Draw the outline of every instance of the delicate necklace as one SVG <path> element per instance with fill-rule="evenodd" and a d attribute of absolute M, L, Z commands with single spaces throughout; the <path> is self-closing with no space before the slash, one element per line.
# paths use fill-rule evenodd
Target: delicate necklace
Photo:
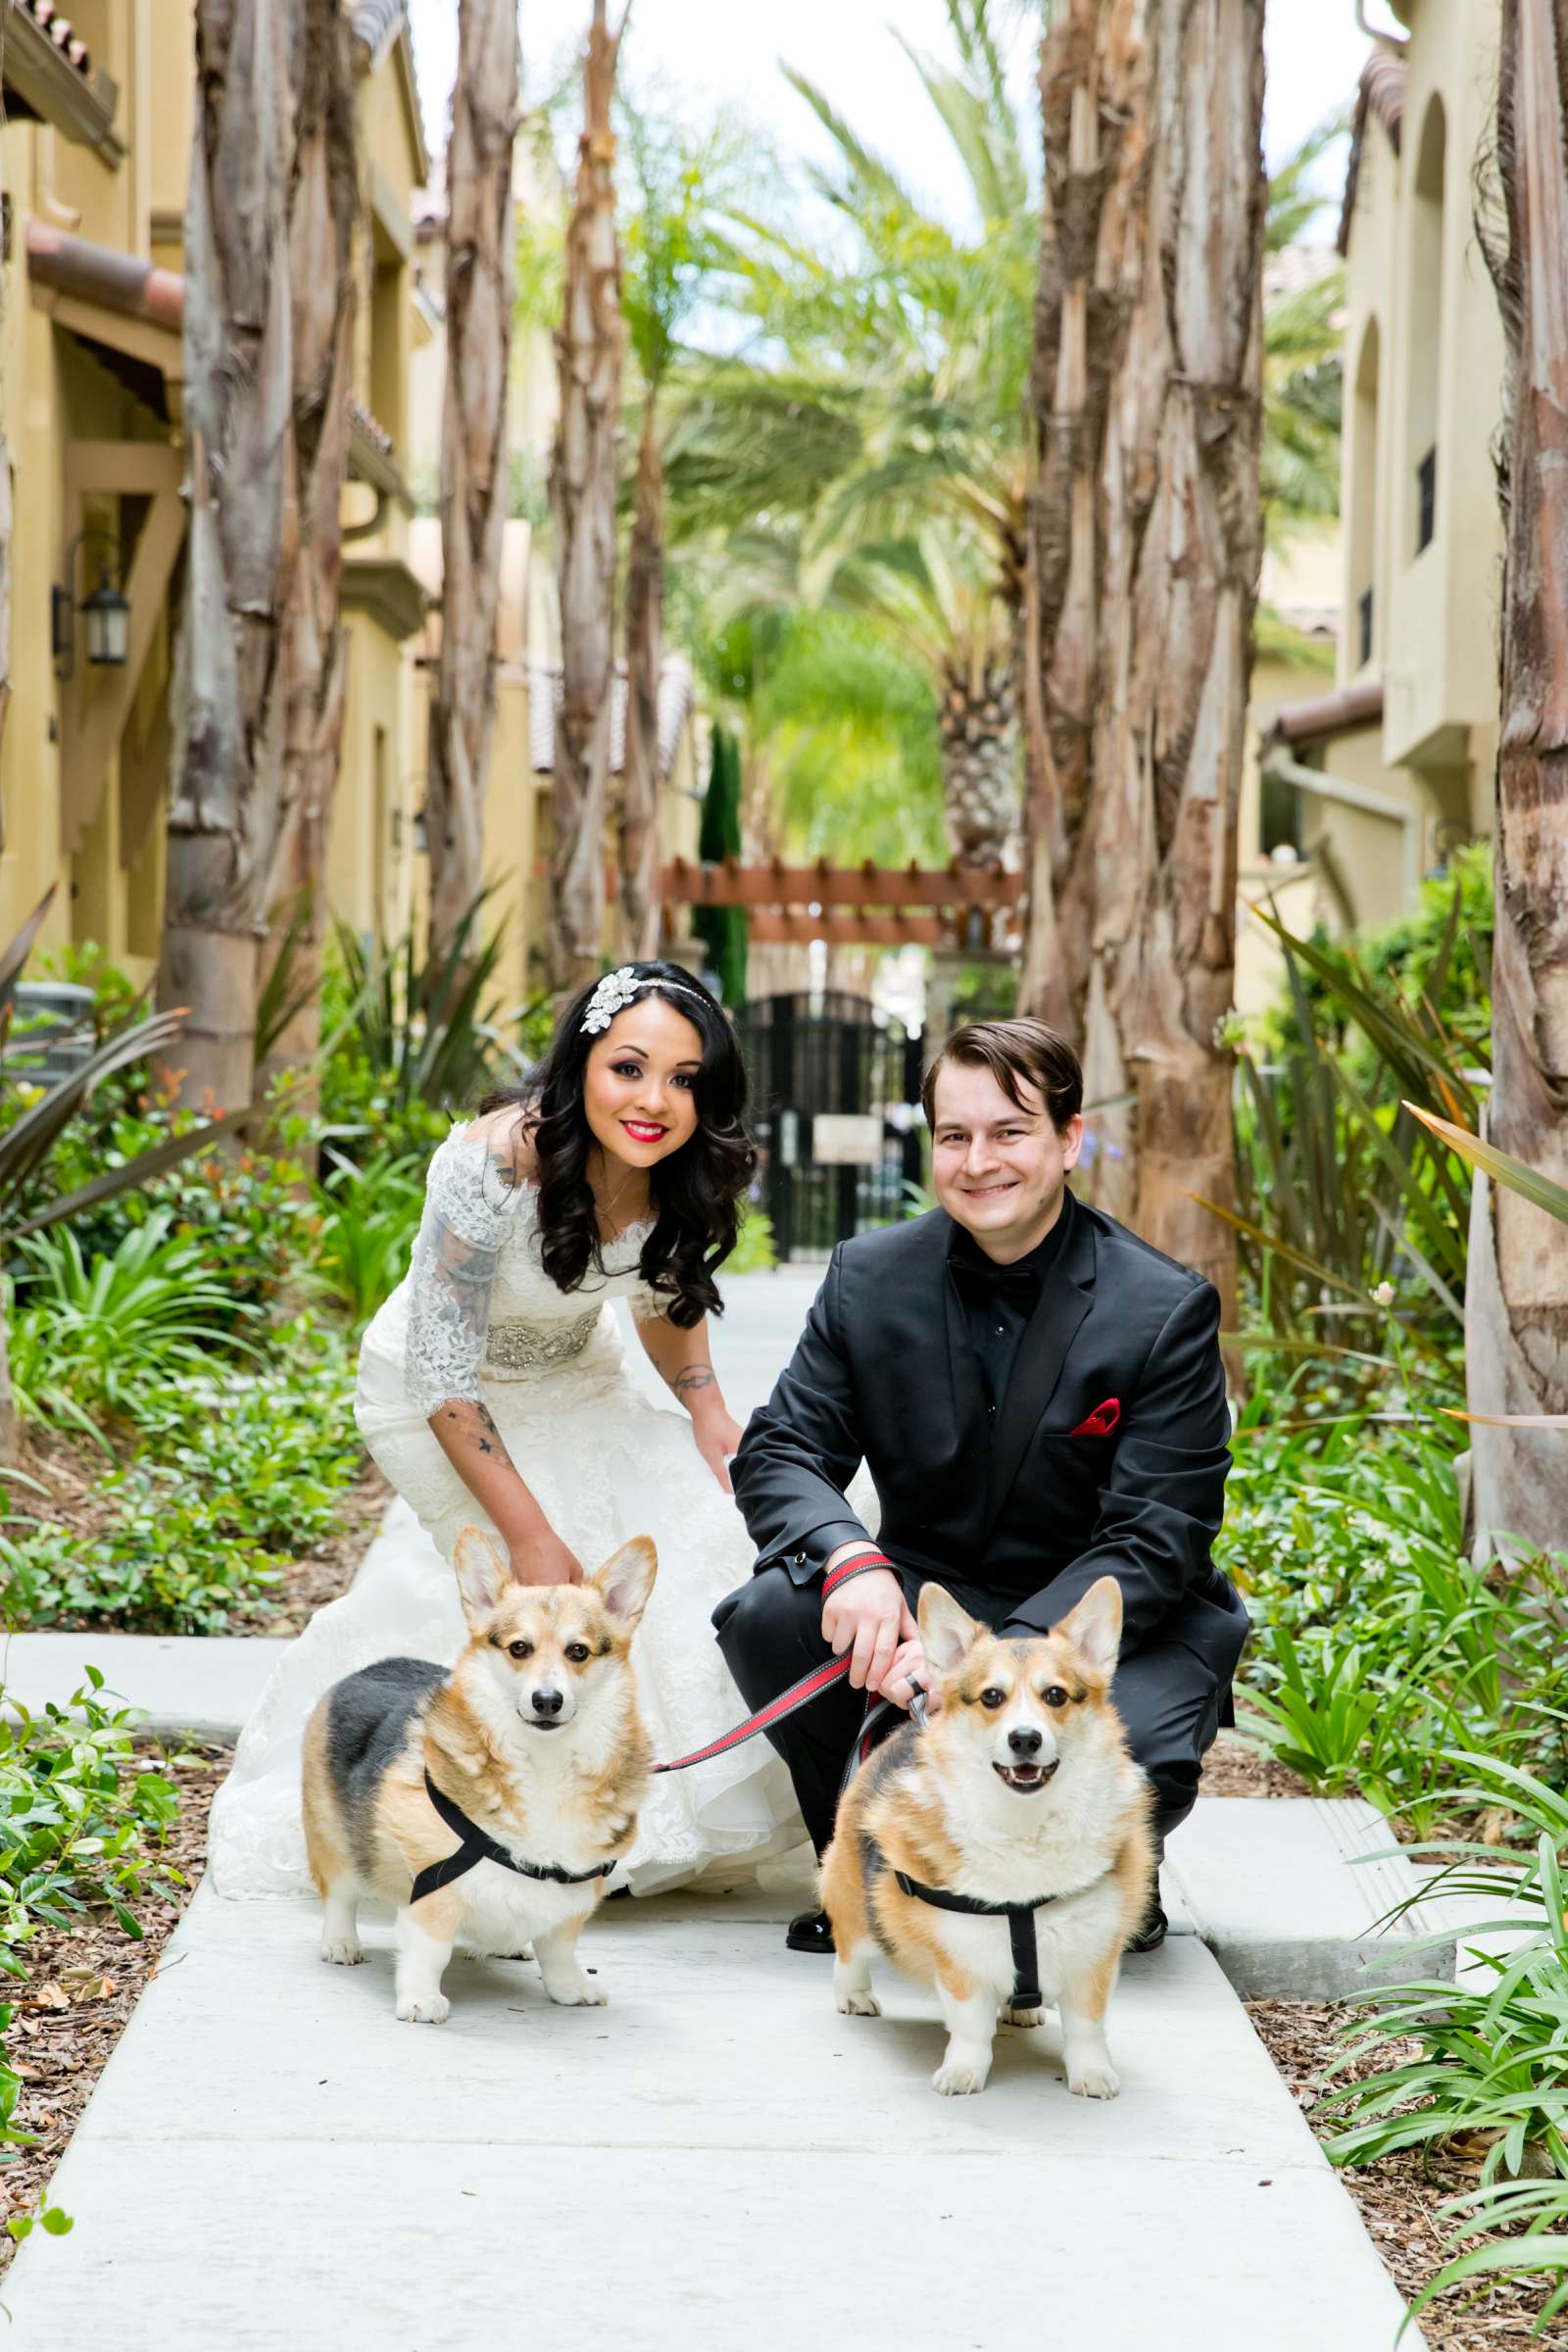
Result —
<path fill-rule="evenodd" d="M 608 1201 L 601 1206 L 599 1212 L 603 1218 L 613 1226 L 615 1222 L 614 1211 L 632 1177 L 641 1172 L 634 1167 L 627 1167 L 621 1182 L 611 1196 Z M 620 1233 L 618 1229 L 610 1238 L 620 1239 Z M 604 1166 L 605 1155 L 601 1147 L 601 1165 Z"/>

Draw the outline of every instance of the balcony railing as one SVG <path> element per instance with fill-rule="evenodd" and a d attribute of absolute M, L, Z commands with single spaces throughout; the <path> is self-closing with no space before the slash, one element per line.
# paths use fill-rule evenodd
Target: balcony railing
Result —
<path fill-rule="evenodd" d="M 1416 554 L 1422 552 L 1432 541 L 1435 531 L 1437 451 L 1433 446 L 1420 461 L 1416 468 L 1418 509 L 1417 515 Z"/>
<path fill-rule="evenodd" d="M 1363 666 L 1369 662 L 1372 655 L 1374 612 L 1374 591 L 1370 586 L 1357 599 L 1357 664 Z"/>

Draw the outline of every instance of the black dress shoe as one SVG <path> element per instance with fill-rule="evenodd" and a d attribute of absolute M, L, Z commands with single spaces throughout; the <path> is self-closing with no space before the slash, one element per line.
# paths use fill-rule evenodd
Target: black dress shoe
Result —
<path fill-rule="evenodd" d="M 829 1919 L 825 1912 L 819 1910 L 801 1913 L 790 1922 L 786 1936 L 786 1946 L 793 1951 L 813 1952 L 833 1957 L 835 1949 Z"/>
<path fill-rule="evenodd" d="M 1137 1954 L 1150 1952 L 1161 1946 L 1167 1936 L 1168 1919 L 1156 1895 L 1152 1898 L 1140 1926 L 1124 1946 L 1125 1952 Z"/>

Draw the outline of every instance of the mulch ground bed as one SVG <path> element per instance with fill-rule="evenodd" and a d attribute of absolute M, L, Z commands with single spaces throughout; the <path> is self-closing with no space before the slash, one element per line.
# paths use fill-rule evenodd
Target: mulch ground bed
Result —
<path fill-rule="evenodd" d="M 300 1632 L 317 1609 L 346 1592 L 391 1499 L 392 1488 L 367 1456 L 359 1482 L 343 1495 L 340 1506 L 342 1532 L 291 1560 L 277 1559 L 280 1581 L 233 1618 L 227 1630 L 240 1635 L 288 1635 Z M 48 1497 L 23 1494 L 19 1502 L 32 1515 L 46 1516 L 87 1539 L 99 1534 L 115 1513 L 116 1503 L 103 1488 L 104 1454 L 85 1441 L 42 1430 L 30 1432 L 25 1469 L 48 1488 Z M 145 1626 L 109 1616 L 58 1621 L 50 1630 L 147 1631 Z"/>
<path fill-rule="evenodd" d="M 1204 1797 L 1305 1797 L 1312 1793 L 1305 1782 L 1235 1732 L 1221 1732 L 1204 1758 L 1200 1792 Z"/>
<path fill-rule="evenodd" d="M 44 1926 L 22 1949 L 28 1975 L 18 1990 L 5 1992 L 15 2005 L 6 2039 L 9 2061 L 24 2081 L 13 2124 L 36 2135 L 34 2144 L 18 2150 L 0 2170 L 0 2219 L 31 2211 L 38 2205 L 99 2077 L 206 1864 L 208 1809 L 232 1760 L 229 1748 L 206 1743 L 175 1759 L 162 1755 L 161 1768 L 179 1789 L 180 1811 L 162 1850 L 163 1857 L 190 1883 L 176 1902 L 146 1899 L 137 1906 L 145 1933 L 140 1941 L 126 1936 L 110 1913 L 61 1931 Z M 16 2252 L 10 2237 L 0 2233 L 0 2271 Z"/>
<path fill-rule="evenodd" d="M 1456 2150 L 1405 2151 L 1338 2175 L 1359 2209 L 1364 2226 L 1402 2294 L 1411 2299 L 1453 2256 L 1483 2239 L 1446 2244 L 1442 2200 L 1475 2186 L 1484 2150 L 1468 2160 Z M 1568 2346 L 1568 2318 L 1554 2323 L 1544 2335 L 1533 2335 L 1530 2328 L 1551 2291 L 1551 2283 L 1470 2280 L 1448 2290 L 1425 2309 L 1418 2325 L 1432 2352 L 1540 2352 L 1540 2346 Z M 1320 2139 L 1333 2135 L 1337 2119 L 1321 2110 L 1323 2069 L 1336 2050 L 1336 2034 L 1348 2014 L 1339 2006 L 1251 2000 L 1245 2004 L 1255 2029 L 1310 2128 Z M 1377 2064 L 1397 2064 L 1418 2053 L 1413 2041 L 1383 2044 Z M 1375 2070 L 1371 2060 L 1334 2082 Z"/>

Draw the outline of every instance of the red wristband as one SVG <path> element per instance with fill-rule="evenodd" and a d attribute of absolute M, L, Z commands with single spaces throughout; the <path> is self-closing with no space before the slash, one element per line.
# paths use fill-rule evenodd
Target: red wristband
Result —
<path fill-rule="evenodd" d="M 824 1577 L 823 1589 L 824 1599 L 843 1583 L 858 1575 L 879 1569 L 893 1571 L 893 1562 L 875 1546 L 868 1544 L 854 1552 Z"/>

